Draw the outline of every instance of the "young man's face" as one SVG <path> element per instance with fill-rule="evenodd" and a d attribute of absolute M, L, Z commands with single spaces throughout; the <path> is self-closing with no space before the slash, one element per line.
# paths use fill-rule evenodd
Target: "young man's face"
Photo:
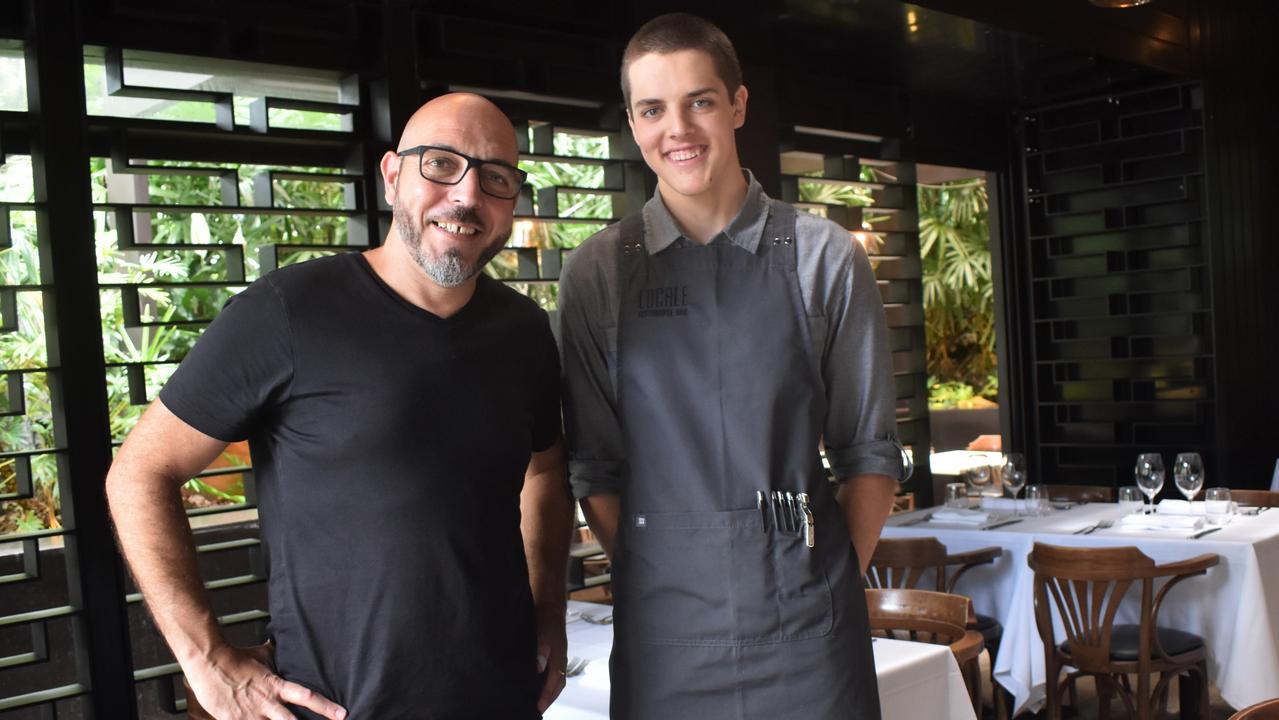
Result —
<path fill-rule="evenodd" d="M 631 100 L 629 115 L 634 138 L 646 162 L 659 178 L 659 185 L 664 193 L 674 192 L 691 198 L 713 192 L 740 171 L 734 133 L 744 122 L 747 91 L 741 86 L 731 98 L 708 53 L 698 50 L 684 50 L 666 54 L 649 53 L 632 62 L 628 69 Z"/>

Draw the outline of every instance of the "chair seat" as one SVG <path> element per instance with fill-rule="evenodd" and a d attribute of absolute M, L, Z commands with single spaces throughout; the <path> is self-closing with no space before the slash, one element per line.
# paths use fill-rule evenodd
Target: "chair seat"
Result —
<path fill-rule="evenodd" d="M 1111 658 L 1120 661 L 1136 662 L 1139 658 L 1140 636 L 1140 627 L 1136 625 L 1123 625 L 1117 624 L 1113 626 L 1111 640 Z M 1172 656 L 1192 651 L 1203 646 L 1204 642 L 1200 636 L 1171 628 L 1157 627 L 1156 630 L 1159 642 L 1165 652 Z M 1070 651 L 1068 642 L 1060 644 L 1061 651 L 1069 655 Z M 1152 647 L 1152 657 L 1156 655 Z"/>
<path fill-rule="evenodd" d="M 978 613 L 976 616 L 976 625 L 975 629 L 982 635 L 988 645 L 994 642 L 998 642 L 1002 635 L 1002 626 L 996 619 L 988 615 Z"/>

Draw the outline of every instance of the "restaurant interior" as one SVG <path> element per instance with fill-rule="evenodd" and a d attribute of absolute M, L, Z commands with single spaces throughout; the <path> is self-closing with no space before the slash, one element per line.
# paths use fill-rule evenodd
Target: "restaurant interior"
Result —
<path fill-rule="evenodd" d="M 275 267 L 380 245 L 392 221 L 377 165 L 417 106 L 448 91 L 473 91 L 493 100 L 514 122 L 529 180 L 516 204 L 514 234 L 488 271 L 556 315 L 557 281 L 565 258 L 584 238 L 642 206 L 657 186 L 629 132 L 617 78 L 623 46 L 638 26 L 662 12 L 694 12 L 721 26 L 738 48 L 750 110 L 737 136 L 740 158 L 769 195 L 841 223 L 871 258 L 889 326 L 899 436 L 912 465 L 865 578 L 884 718 L 1138 717 L 1279 718 L 1279 511 L 1279 403 L 1266 396 L 1279 337 L 1279 245 L 1270 209 L 1279 195 L 1279 144 L 1276 133 L 1279 12 L 1265 0 L 809 0 L 594 2 L 583 0 L 271 0 L 165 3 L 149 0 L 10 0 L 0 4 L 0 371 L 6 380 L 0 435 L 0 720 L 166 718 L 188 713 L 181 671 L 157 630 L 118 552 L 102 486 L 123 438 L 226 299 Z M 935 274 L 920 192 L 982 187 L 992 375 L 980 413 L 933 404 L 926 294 Z M 211 603 L 232 643 L 257 644 L 268 634 L 267 563 L 258 533 L 253 468 L 240 443 L 182 489 Z M 569 556 L 568 686 L 546 718 L 607 718 L 612 595 L 608 558 L 583 523 Z"/>

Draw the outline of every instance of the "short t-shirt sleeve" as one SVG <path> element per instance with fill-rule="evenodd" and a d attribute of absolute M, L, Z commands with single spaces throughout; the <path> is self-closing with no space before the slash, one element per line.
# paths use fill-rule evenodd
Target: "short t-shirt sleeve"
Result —
<path fill-rule="evenodd" d="M 559 352 L 546 315 L 541 313 L 542 322 L 537 333 L 537 366 L 539 370 L 534 379 L 534 425 L 532 435 L 532 450 L 537 453 L 549 449 L 561 433 L 560 394 L 560 369 Z"/>
<path fill-rule="evenodd" d="M 159 398 L 168 409 L 187 424 L 207 435 L 228 442 L 243 440 L 248 436 L 255 421 L 264 411 L 287 397 L 294 370 L 289 323 L 282 297 L 267 277 L 259 280 L 231 299 L 208 327 L 160 393 Z"/>

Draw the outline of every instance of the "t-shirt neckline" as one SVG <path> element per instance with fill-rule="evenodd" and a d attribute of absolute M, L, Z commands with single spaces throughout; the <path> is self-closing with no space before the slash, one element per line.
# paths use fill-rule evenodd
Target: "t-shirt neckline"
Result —
<path fill-rule="evenodd" d="M 447 325 L 460 323 L 471 314 L 473 308 L 481 299 L 481 294 L 487 292 L 486 285 L 490 279 L 482 270 L 477 276 L 476 287 L 469 301 L 452 315 L 446 318 L 438 315 L 407 300 L 384 281 L 372 267 L 362 251 L 352 253 L 357 259 L 357 264 L 367 275 L 377 288 L 399 306 L 416 316 L 430 321 Z"/>

